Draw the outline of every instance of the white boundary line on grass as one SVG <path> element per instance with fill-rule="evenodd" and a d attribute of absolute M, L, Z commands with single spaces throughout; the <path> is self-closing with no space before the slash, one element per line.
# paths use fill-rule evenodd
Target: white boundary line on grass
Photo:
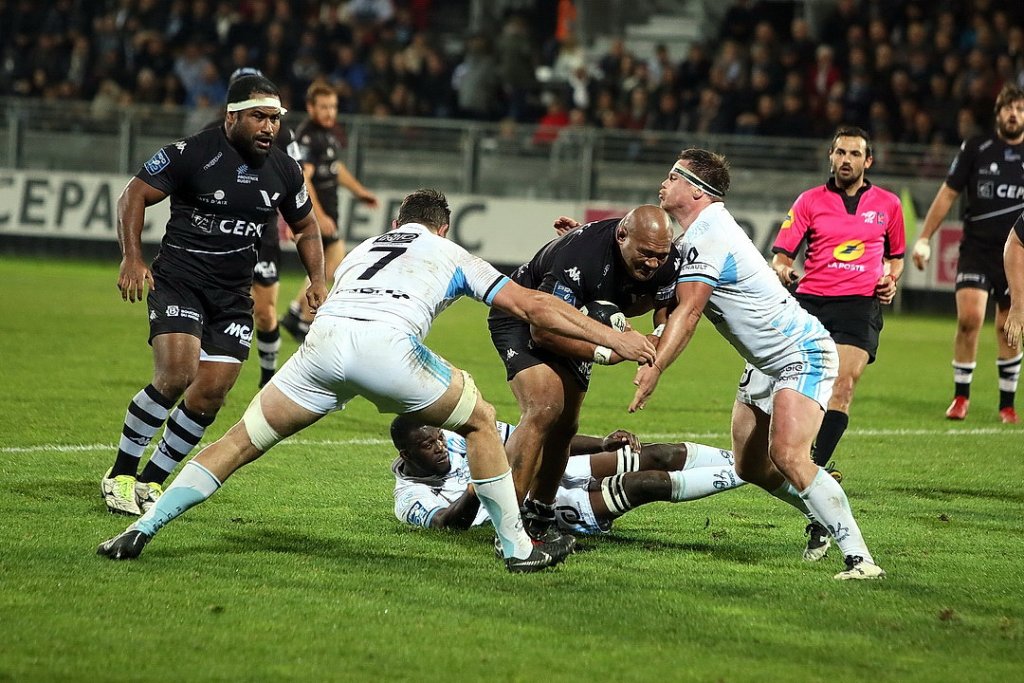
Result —
<path fill-rule="evenodd" d="M 846 432 L 846 436 L 863 437 L 905 437 L 926 436 L 969 437 L 1000 434 L 1013 435 L 1019 433 L 1011 429 L 990 427 L 990 428 L 956 429 L 853 429 Z M 109 450 L 116 450 L 116 444 L 41 444 L 33 446 L 0 446 L 0 454 L 40 453 L 47 452 L 85 452 Z M 314 440 L 298 438 L 285 441 L 280 445 L 287 446 L 315 446 L 390 445 L 390 439 L 372 438 L 360 438 L 333 440 L 329 439 Z M 679 441 L 690 441 L 702 439 L 722 439 L 730 437 L 728 432 L 706 432 L 702 433 L 681 433 L 647 434 L 642 435 L 644 441 L 652 442 Z"/>

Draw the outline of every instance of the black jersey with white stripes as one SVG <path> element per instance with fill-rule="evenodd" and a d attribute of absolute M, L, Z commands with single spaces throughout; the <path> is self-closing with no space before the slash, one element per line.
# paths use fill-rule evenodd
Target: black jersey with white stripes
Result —
<path fill-rule="evenodd" d="M 963 222 L 964 241 L 1001 250 L 1014 220 L 1024 209 L 1024 143 L 1009 144 L 994 134 L 970 138 L 963 143 L 949 170 L 946 183 L 952 189 L 961 193 L 961 218 Z"/>
<path fill-rule="evenodd" d="M 201 132 L 161 148 L 136 174 L 137 178 L 170 196 L 170 217 L 154 267 L 165 273 L 186 278 L 197 284 L 229 289 L 249 289 L 262 233 L 266 230 L 277 230 L 277 210 L 290 224 L 302 220 L 312 209 L 298 163 L 275 145 L 259 168 L 252 165 L 228 142 L 223 126 Z"/>

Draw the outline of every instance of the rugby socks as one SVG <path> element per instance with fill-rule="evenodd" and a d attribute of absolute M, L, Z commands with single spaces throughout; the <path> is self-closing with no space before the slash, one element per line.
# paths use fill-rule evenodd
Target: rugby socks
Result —
<path fill-rule="evenodd" d="M 773 496 L 797 509 L 808 518 L 812 522 L 819 521 L 813 516 L 801 495 L 789 482 L 784 480 L 783 484 L 775 490 L 770 492 Z"/>
<path fill-rule="evenodd" d="M 840 411 L 832 410 L 827 410 L 812 448 L 812 459 L 818 466 L 825 466 L 831 459 L 837 445 L 847 428 L 849 421 L 849 415 Z"/>
<path fill-rule="evenodd" d="M 634 472 L 640 470 L 640 454 L 632 449 L 628 444 L 619 449 L 616 453 L 616 473 Z"/>
<path fill-rule="evenodd" d="M 214 421 L 215 415 L 206 416 L 190 410 L 182 400 L 170 416 L 160 442 L 139 478 L 140 482 L 153 482 L 162 484 L 170 473 L 177 467 L 201 440 L 207 427 Z"/>
<path fill-rule="evenodd" d="M 471 479 L 477 495 L 486 510 L 501 543 L 504 558 L 514 557 L 520 559 L 526 559 L 531 555 L 533 548 L 532 541 L 524 530 L 510 469 L 499 476 L 481 480 Z"/>
<path fill-rule="evenodd" d="M 175 401 L 164 396 L 150 384 L 136 394 L 129 405 L 125 418 L 116 459 L 109 477 L 124 475 L 136 476 L 140 457 L 166 419 Z"/>
<path fill-rule="evenodd" d="M 1021 362 L 1024 354 L 1019 354 L 1011 359 L 997 359 L 997 365 L 999 381 L 1000 400 L 999 405 L 1000 410 L 1013 407 L 1020 373 Z"/>
<path fill-rule="evenodd" d="M 275 326 L 274 330 L 267 332 L 257 330 L 257 347 L 261 372 L 261 376 L 259 387 L 262 388 L 270 379 L 276 371 L 278 355 L 281 345 L 280 328 Z"/>
<path fill-rule="evenodd" d="M 149 536 L 154 536 L 163 526 L 193 507 L 206 500 L 221 487 L 221 482 L 208 470 L 200 464 L 193 461 L 186 464 L 181 472 L 164 492 L 149 511 L 142 515 L 139 520 L 131 526 Z"/>
<path fill-rule="evenodd" d="M 633 508 L 627 497 L 623 483 L 626 473 L 621 473 L 602 479 L 600 489 L 603 500 L 610 514 L 616 517 L 621 515 Z"/>
<path fill-rule="evenodd" d="M 955 391 L 955 396 L 962 396 L 969 399 L 971 385 L 973 378 L 973 372 L 977 364 L 976 362 L 964 363 L 959 363 L 953 360 Z"/>
<path fill-rule="evenodd" d="M 690 442 L 683 442 L 686 449 L 686 458 L 683 467 L 683 471 L 698 468 L 732 466 L 734 462 L 733 452 L 727 450 Z"/>
<path fill-rule="evenodd" d="M 819 468 L 816 476 L 812 482 L 799 496 L 816 519 L 825 526 L 842 551 L 845 556 L 859 556 L 870 562 L 874 562 L 852 513 L 847 496 L 840 485 L 824 469 Z"/>
<path fill-rule="evenodd" d="M 671 483 L 671 502 L 681 502 L 695 500 L 739 487 L 746 484 L 737 474 L 733 466 L 727 467 L 702 467 L 679 471 L 668 472 Z"/>

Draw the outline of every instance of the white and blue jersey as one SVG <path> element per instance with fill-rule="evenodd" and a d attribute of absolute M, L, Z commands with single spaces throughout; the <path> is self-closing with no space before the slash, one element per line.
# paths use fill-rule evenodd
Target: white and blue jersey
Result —
<path fill-rule="evenodd" d="M 702 282 L 714 288 L 703 313 L 724 338 L 733 346 L 752 368 L 772 379 L 826 404 L 837 369 L 838 356 L 829 333 L 817 318 L 805 311 L 780 282 L 762 255 L 722 203 L 717 202 L 705 208 L 675 243 L 683 258 L 677 282 Z M 745 373 L 744 383 L 751 377 Z"/>
<path fill-rule="evenodd" d="M 406 224 L 396 229 L 365 241 L 350 252 L 336 271 L 334 284 L 325 303 L 321 306 L 316 317 L 339 317 L 388 323 L 415 336 L 421 341 L 425 338 L 436 316 L 462 296 L 469 296 L 488 305 L 509 279 L 484 260 L 472 255 L 460 246 L 431 232 L 420 224 Z"/>

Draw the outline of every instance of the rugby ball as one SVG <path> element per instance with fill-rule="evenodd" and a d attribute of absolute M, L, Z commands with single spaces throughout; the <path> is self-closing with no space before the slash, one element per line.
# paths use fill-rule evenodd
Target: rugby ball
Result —
<path fill-rule="evenodd" d="M 611 327 L 617 331 L 622 332 L 626 331 L 628 323 L 626 317 L 621 311 L 618 306 L 611 302 L 598 300 L 585 305 L 580 309 L 582 313 L 593 319 Z"/>

